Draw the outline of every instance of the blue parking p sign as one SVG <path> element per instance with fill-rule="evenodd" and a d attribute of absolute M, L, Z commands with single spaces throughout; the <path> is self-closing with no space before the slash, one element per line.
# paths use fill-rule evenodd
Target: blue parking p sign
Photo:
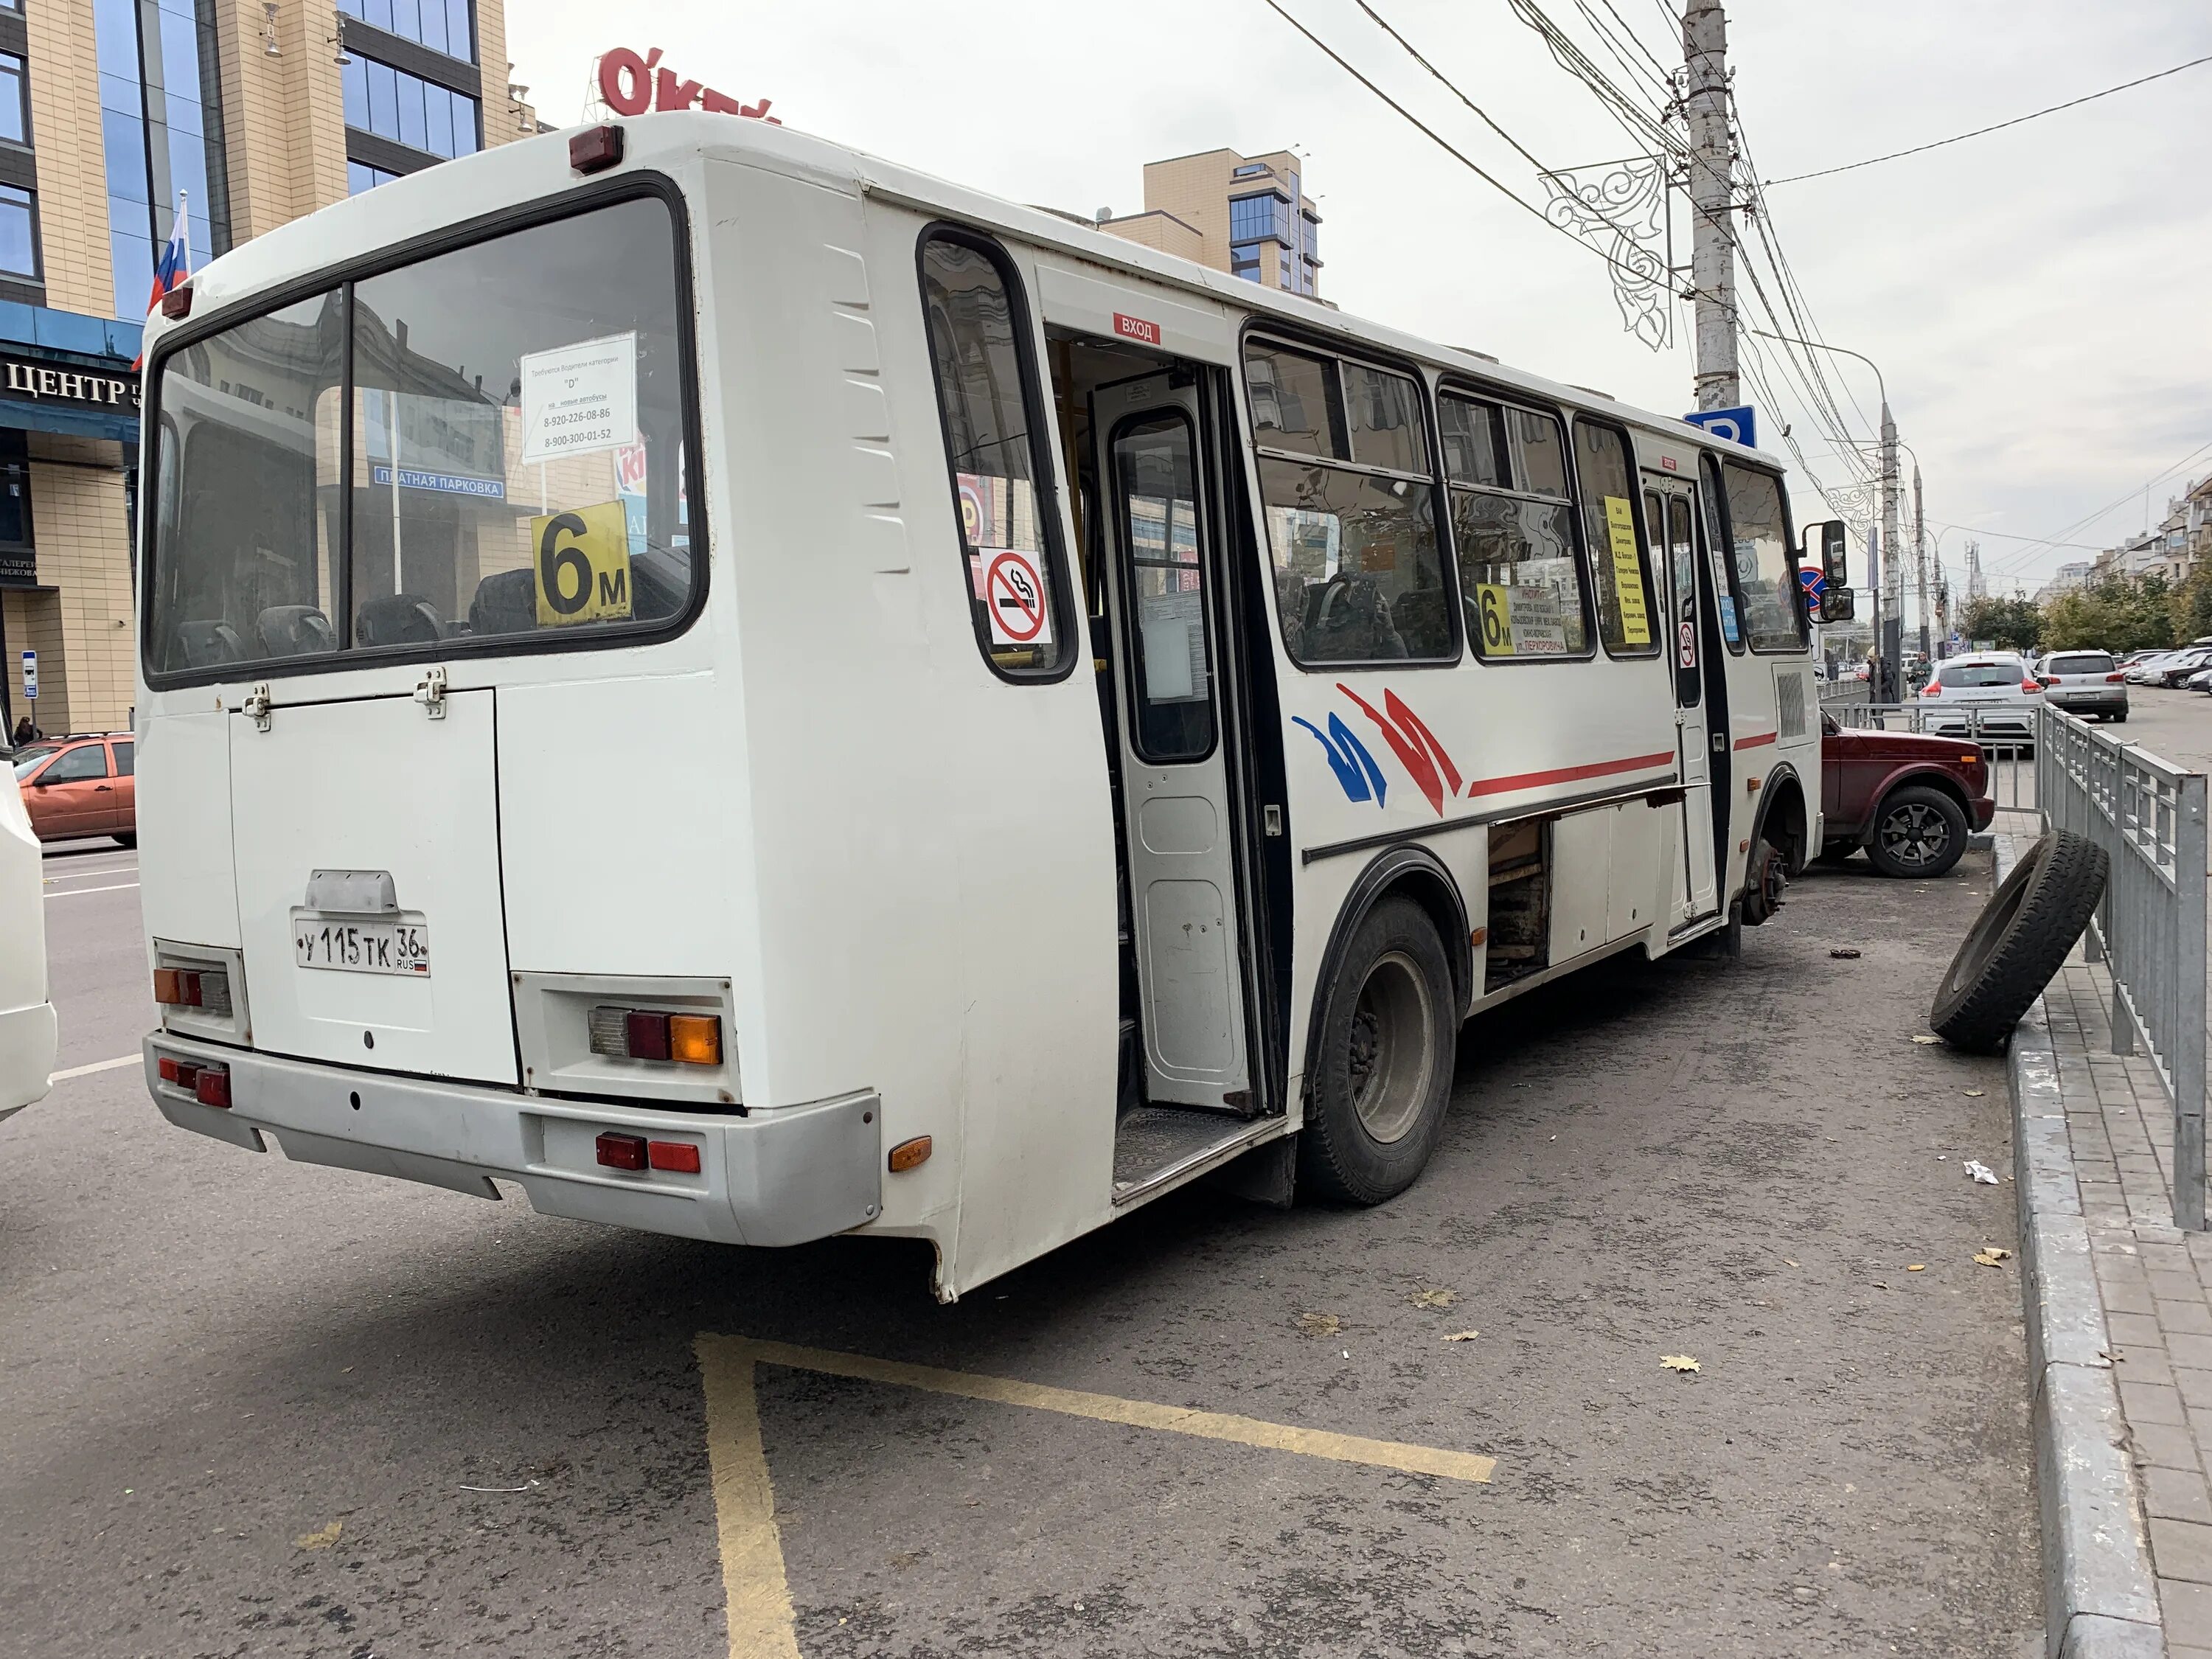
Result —
<path fill-rule="evenodd" d="M 1695 411 L 1685 415 L 1683 418 L 1686 422 L 1704 428 L 1715 435 L 1753 447 L 1756 447 L 1754 409 L 1747 406 Z"/>
<path fill-rule="evenodd" d="M 34 650 L 26 649 L 21 653 L 22 690 L 27 700 L 35 701 L 38 696 L 37 655 Z"/>

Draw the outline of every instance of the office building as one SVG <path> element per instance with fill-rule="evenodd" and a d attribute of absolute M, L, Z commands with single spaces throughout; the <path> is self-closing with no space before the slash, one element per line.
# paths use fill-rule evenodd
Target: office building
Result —
<path fill-rule="evenodd" d="M 1318 212 L 1301 191 L 1301 159 L 1287 150 L 1250 158 L 1225 148 L 1146 164 L 1144 168 L 1145 210 L 1141 214 L 1100 217 L 1100 229 L 1274 289 L 1319 300 Z"/>
<path fill-rule="evenodd" d="M 6 659 L 0 703 L 10 726 L 27 707 L 46 732 L 118 728 L 130 716 L 135 638 L 131 530 L 137 514 L 138 377 L 133 369 L 155 267 L 182 201 L 193 269 L 248 238 L 389 179 L 538 130 L 534 113 L 509 83 L 501 0 L 0 0 L 0 653 Z M 26 703 L 21 658 L 35 650 L 39 697 Z"/>

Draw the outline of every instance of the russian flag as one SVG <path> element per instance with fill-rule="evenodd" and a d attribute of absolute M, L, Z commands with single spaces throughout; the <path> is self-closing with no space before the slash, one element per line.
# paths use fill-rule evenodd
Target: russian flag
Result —
<path fill-rule="evenodd" d="M 186 216 L 181 211 L 176 214 L 173 233 L 156 267 L 147 308 L 149 318 L 159 308 L 165 295 L 182 284 L 190 274 Z M 143 368 L 143 353 L 132 366 L 134 371 Z"/>

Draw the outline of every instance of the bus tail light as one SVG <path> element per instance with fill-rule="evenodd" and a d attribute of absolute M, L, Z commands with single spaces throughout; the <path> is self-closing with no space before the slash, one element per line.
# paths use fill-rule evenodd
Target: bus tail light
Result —
<path fill-rule="evenodd" d="M 199 1067 L 193 1085 L 194 1097 L 200 1104 L 228 1109 L 232 1104 L 229 1073 L 226 1065 L 204 1065 Z"/>
<path fill-rule="evenodd" d="M 657 1170 L 697 1175 L 702 1171 L 701 1147 L 696 1144 L 688 1141 L 656 1140 L 648 1142 L 648 1161 L 651 1168 Z"/>
<path fill-rule="evenodd" d="M 215 1015 L 228 1016 L 231 1009 L 228 975 L 222 970 L 211 969 L 185 969 L 164 968 L 154 970 L 154 994 L 155 1001 L 166 1006 L 198 1008 Z"/>
<path fill-rule="evenodd" d="M 599 1055 L 685 1065 L 719 1066 L 722 1062 L 721 1021 L 719 1016 L 664 1012 L 660 1011 L 601 1006 L 592 1009 L 587 1019 L 590 1052 Z"/>
<path fill-rule="evenodd" d="M 595 1141 L 596 1160 L 599 1165 L 626 1171 L 641 1172 L 647 1169 L 648 1143 L 644 1137 L 624 1133 L 611 1131 L 599 1133 Z"/>

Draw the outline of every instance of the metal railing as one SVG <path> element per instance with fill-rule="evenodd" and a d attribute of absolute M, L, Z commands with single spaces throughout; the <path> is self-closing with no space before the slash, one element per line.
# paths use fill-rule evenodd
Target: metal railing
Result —
<path fill-rule="evenodd" d="M 2173 1106 L 2173 1213 L 2178 1228 L 2205 1230 L 2205 1089 L 2207 835 L 2207 779 L 2095 730 L 2078 718 L 2047 707 L 2039 711 L 2034 785 L 2044 823 L 2078 833 L 2104 848 L 2111 860 L 2111 878 L 2086 939 L 2089 958 L 2105 962 L 2114 987 L 2110 1023 L 2114 1054 L 2135 1053 L 2138 1041 L 2158 1071 Z"/>
<path fill-rule="evenodd" d="M 1818 682 L 1820 703 L 1825 708 L 1840 704 L 1860 703 L 1870 701 L 1871 696 L 1869 683 L 1863 680 L 1844 679 L 1841 680 L 1824 680 Z"/>

